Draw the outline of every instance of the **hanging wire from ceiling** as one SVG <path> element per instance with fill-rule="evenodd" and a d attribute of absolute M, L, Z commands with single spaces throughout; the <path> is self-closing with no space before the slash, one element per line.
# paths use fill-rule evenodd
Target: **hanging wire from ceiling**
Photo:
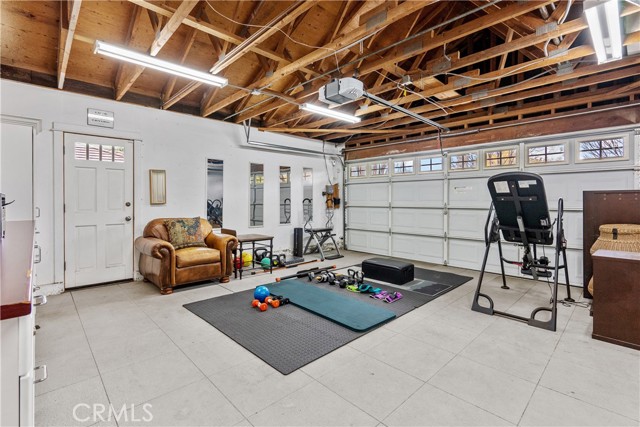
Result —
<path fill-rule="evenodd" d="M 382 30 L 382 28 L 369 35 L 368 35 L 353 43 L 338 50 L 322 46 L 314 46 L 295 39 L 280 28 L 276 28 L 276 30 L 282 33 L 287 38 L 294 43 L 307 47 L 315 49 L 323 49 L 332 52 L 336 62 L 336 68 L 340 73 L 340 66 L 337 54 L 342 51 L 348 49 L 357 44 L 375 35 Z M 273 29 L 274 27 L 239 22 L 225 15 L 213 7 L 209 0 L 205 0 L 207 5 L 218 15 L 235 24 L 248 27 L 261 28 Z M 325 57 L 321 59 L 327 58 Z"/>
<path fill-rule="evenodd" d="M 377 55 L 400 44 L 404 43 L 438 29 L 497 4 L 504 0 L 493 0 L 489 2 L 425 29 L 417 33 L 364 55 L 342 65 L 344 67 L 358 63 L 372 56 Z M 332 75 L 337 72 L 342 73 L 339 66 L 334 69 L 325 72 L 289 88 L 285 92 L 290 93 L 295 90 L 315 81 Z M 338 50 L 335 53 L 348 49 L 373 36 L 385 28 L 382 28 L 377 31 Z M 225 120 L 255 108 L 255 103 L 236 113 L 225 118 Z M 318 59 L 319 62 L 332 54 Z"/>
<path fill-rule="evenodd" d="M 392 79 L 386 75 L 377 70 L 374 71 L 379 74 L 379 75 L 393 83 L 395 83 L 397 89 L 409 92 L 421 98 L 425 101 L 429 103 L 442 110 L 446 114 L 450 114 L 446 110 L 447 107 L 441 104 L 436 101 L 429 99 L 421 94 L 410 89 L 405 85 L 400 84 L 400 82 Z"/>

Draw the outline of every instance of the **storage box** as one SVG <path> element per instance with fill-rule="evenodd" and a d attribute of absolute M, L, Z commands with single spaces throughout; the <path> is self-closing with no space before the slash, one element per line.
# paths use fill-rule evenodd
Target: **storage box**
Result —
<path fill-rule="evenodd" d="M 372 258 L 362 262 L 362 270 L 366 278 L 382 281 L 398 285 L 402 285 L 414 280 L 414 265 L 408 262 L 383 258 Z"/>

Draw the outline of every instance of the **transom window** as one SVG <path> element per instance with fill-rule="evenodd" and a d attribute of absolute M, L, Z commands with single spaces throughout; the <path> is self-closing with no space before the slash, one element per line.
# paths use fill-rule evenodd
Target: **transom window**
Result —
<path fill-rule="evenodd" d="M 485 167 L 492 167 L 513 166 L 517 165 L 517 148 L 509 148 L 507 149 L 498 150 L 492 151 L 485 151 Z"/>
<path fill-rule="evenodd" d="M 414 172 L 414 164 L 413 160 L 402 160 L 398 161 L 394 161 L 394 174 L 410 174 Z"/>
<path fill-rule="evenodd" d="M 371 164 L 371 175 L 374 176 L 381 176 L 388 175 L 389 173 L 389 167 L 387 162 L 383 162 L 385 163 L 377 163 Z"/>
<path fill-rule="evenodd" d="M 531 147 L 528 148 L 528 164 L 540 164 L 564 162 L 565 160 L 565 144 L 555 144 L 553 145 L 547 145 Z"/>
<path fill-rule="evenodd" d="M 120 146 L 91 144 L 76 142 L 74 148 L 74 159 L 79 160 L 99 161 L 108 162 L 115 162 L 120 163 L 124 162 L 124 147 Z"/>
<path fill-rule="evenodd" d="M 611 138 L 579 142 L 579 160 L 595 160 L 617 158 L 621 158 L 625 157 L 624 138 L 620 137 Z"/>
<path fill-rule="evenodd" d="M 450 158 L 450 170 L 454 171 L 478 169 L 478 152 L 468 152 L 470 153 L 453 154 Z"/>
<path fill-rule="evenodd" d="M 432 157 L 430 158 L 420 159 L 419 172 L 443 171 L 443 161 L 442 157 Z"/>
<path fill-rule="evenodd" d="M 349 175 L 351 177 L 361 177 L 366 176 L 366 169 L 365 165 L 352 165 L 354 166 L 350 166 L 350 170 Z"/>

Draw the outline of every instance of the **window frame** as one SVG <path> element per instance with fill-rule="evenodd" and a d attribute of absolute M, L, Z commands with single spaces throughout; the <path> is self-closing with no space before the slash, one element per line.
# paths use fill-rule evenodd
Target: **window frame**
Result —
<path fill-rule="evenodd" d="M 459 172 L 476 171 L 480 169 L 480 163 L 479 161 L 481 157 L 478 150 L 469 151 L 449 153 L 448 159 L 447 168 L 449 172 Z M 465 168 L 455 169 L 451 167 L 453 156 L 462 156 L 475 153 L 476 157 L 476 166 L 472 168 Z M 460 162 L 455 162 L 458 163 Z"/>
<path fill-rule="evenodd" d="M 600 136 L 585 138 L 579 138 L 575 140 L 575 153 L 574 160 L 576 164 L 585 163 L 603 162 L 620 161 L 628 160 L 630 148 L 629 138 L 629 134 L 613 134 L 615 135 Z M 581 159 L 580 156 L 581 152 L 580 148 L 580 144 L 586 142 L 601 141 L 608 139 L 622 139 L 623 143 L 623 148 L 624 152 L 622 157 L 607 157 L 601 158 Z"/>
<path fill-rule="evenodd" d="M 366 163 L 357 163 L 353 164 L 349 164 L 348 167 L 348 175 L 349 179 L 359 179 L 366 178 L 368 175 L 368 168 Z M 352 176 L 351 173 L 351 168 L 354 167 L 363 167 L 364 171 L 363 175 Z"/>
<path fill-rule="evenodd" d="M 445 157 L 441 155 L 437 155 L 433 156 L 429 156 L 421 157 L 416 159 L 417 167 L 417 173 L 420 174 L 425 174 L 444 173 L 446 169 Z M 422 171 L 421 168 L 421 164 L 422 160 L 430 160 L 432 159 L 440 159 L 442 168 L 440 170 L 436 170 Z M 431 166 L 433 166 L 433 163 L 431 163 Z"/>
<path fill-rule="evenodd" d="M 392 161 L 393 167 L 390 163 L 390 167 L 392 175 L 397 176 L 404 176 L 415 175 L 416 173 L 416 162 L 415 158 L 404 158 L 402 159 L 393 159 Z M 412 163 L 412 171 L 410 172 L 399 172 L 399 173 L 395 171 L 395 162 L 403 162 L 403 169 L 405 168 L 404 163 L 409 161 L 413 162 Z"/>
<path fill-rule="evenodd" d="M 483 169 L 514 168 L 519 167 L 520 160 L 519 151 L 519 146 L 515 145 L 500 147 L 492 148 L 488 148 L 483 150 Z M 508 150 L 515 150 L 515 154 L 514 156 L 515 160 L 515 164 L 509 165 L 502 165 L 487 166 L 487 154 L 489 153 L 498 151 L 499 152 L 505 151 Z M 501 156 L 500 159 L 504 159 Z"/>
<path fill-rule="evenodd" d="M 388 159 L 384 161 L 378 161 L 372 162 L 367 165 L 368 169 L 367 173 L 369 177 L 374 178 L 389 177 L 391 174 L 391 172 Z M 387 173 L 385 174 L 375 174 L 373 173 L 374 169 L 373 166 L 376 165 L 383 165 L 381 164 L 386 164 L 387 168 Z"/>
<path fill-rule="evenodd" d="M 558 141 L 552 142 L 542 142 L 526 144 L 524 145 L 525 167 L 539 167 L 558 165 L 565 165 L 570 163 L 569 145 L 567 141 L 563 142 Z M 531 163 L 529 160 L 529 149 L 534 148 L 548 146 L 560 146 L 561 144 L 564 148 L 564 152 L 565 156 L 564 160 L 555 162 Z"/>

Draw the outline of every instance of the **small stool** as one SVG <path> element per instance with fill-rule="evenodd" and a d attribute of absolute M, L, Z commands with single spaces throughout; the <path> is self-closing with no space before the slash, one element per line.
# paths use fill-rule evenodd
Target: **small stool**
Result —
<path fill-rule="evenodd" d="M 362 270 L 366 278 L 382 281 L 398 285 L 402 285 L 414 280 L 414 265 L 408 262 L 383 258 L 372 258 L 362 262 Z"/>

